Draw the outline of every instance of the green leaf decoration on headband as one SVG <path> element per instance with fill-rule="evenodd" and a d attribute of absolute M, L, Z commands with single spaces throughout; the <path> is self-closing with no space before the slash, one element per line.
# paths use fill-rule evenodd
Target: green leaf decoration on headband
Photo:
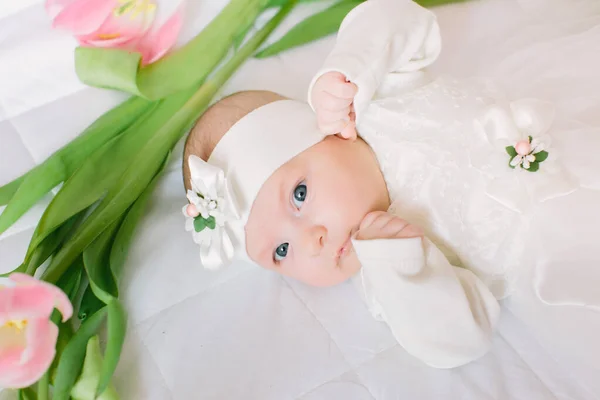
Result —
<path fill-rule="evenodd" d="M 209 216 L 209 218 L 204 218 L 201 216 L 199 216 L 194 219 L 194 228 L 196 232 L 200 232 L 207 228 L 214 230 L 216 226 L 216 221 L 214 217 L 215 216 Z"/>

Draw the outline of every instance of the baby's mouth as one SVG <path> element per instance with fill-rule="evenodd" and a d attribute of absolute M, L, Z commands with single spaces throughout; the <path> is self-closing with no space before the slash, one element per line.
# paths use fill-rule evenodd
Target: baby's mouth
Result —
<path fill-rule="evenodd" d="M 339 263 L 341 259 L 348 255 L 352 249 L 352 240 L 357 232 L 358 228 L 353 228 L 348 236 L 346 240 L 338 250 L 335 256 L 337 262 Z"/>
<path fill-rule="evenodd" d="M 350 249 L 352 245 L 350 236 L 338 251 L 337 254 L 337 258 L 338 260 L 342 258 L 347 254 Z"/>

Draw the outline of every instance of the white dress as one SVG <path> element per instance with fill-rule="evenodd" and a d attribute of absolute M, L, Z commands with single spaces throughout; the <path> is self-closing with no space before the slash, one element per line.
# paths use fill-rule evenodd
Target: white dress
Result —
<path fill-rule="evenodd" d="M 600 252 L 596 248 L 600 243 L 600 7 L 592 1 L 554 2 L 553 11 L 566 4 L 565 12 L 539 14 L 547 19 L 536 25 L 513 27 L 510 35 L 478 49 L 480 57 L 465 69 L 474 74 L 489 75 L 489 79 L 433 77 L 422 70 L 438 57 L 442 45 L 434 15 L 408 0 L 370 0 L 352 11 L 342 24 L 335 47 L 314 80 L 327 71 L 340 71 L 360 87 L 355 100 L 358 133 L 373 149 L 379 161 L 392 201 L 390 211 L 424 228 L 427 237 L 441 249 L 451 263 L 472 270 L 497 298 L 507 297 L 522 279 L 529 279 L 539 299 L 547 304 L 578 306 L 600 309 Z M 365 265 L 363 261 L 362 285 L 381 280 L 382 267 Z M 390 290 L 389 284 L 384 288 L 372 287 L 366 297 L 372 310 L 382 308 L 377 302 L 377 290 Z M 522 2 L 533 11 L 539 11 L 540 2 Z M 515 156 L 515 144 L 524 141 L 519 148 L 525 157 Z M 403 309 L 388 303 L 387 314 Z M 412 323 L 408 318 L 395 323 L 405 325 Z M 397 252 L 388 259 L 403 259 Z"/>

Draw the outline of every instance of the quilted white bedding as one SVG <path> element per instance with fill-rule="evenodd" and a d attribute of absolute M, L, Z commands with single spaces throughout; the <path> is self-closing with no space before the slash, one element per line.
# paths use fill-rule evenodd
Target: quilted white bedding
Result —
<path fill-rule="evenodd" d="M 199 268 L 197 249 L 184 230 L 180 209 L 184 198 L 180 169 L 181 157 L 174 157 L 157 189 L 139 229 L 124 273 L 122 293 L 129 315 L 129 331 L 115 383 L 123 399 L 249 399 L 355 400 L 378 399 L 528 399 L 600 399 L 600 315 L 594 311 L 544 306 L 526 288 L 504 302 L 503 313 L 492 351 L 480 361 L 454 370 L 435 370 L 423 365 L 399 347 L 386 326 L 373 320 L 352 285 L 345 284 L 329 289 L 311 288 L 241 262 L 216 273 Z M 124 98 L 121 94 L 87 87 L 78 82 L 73 69 L 74 40 L 65 34 L 51 30 L 41 0 L 0 0 L 0 185 L 25 172 L 82 131 L 90 122 Z M 442 57 L 433 70 L 457 74 L 465 72 L 456 56 L 488 34 L 496 34 L 507 27 L 523 13 L 516 0 L 485 0 L 437 8 L 445 45 Z M 265 89 L 303 100 L 309 82 L 334 41 L 330 38 L 270 59 L 249 61 L 226 86 L 222 95 L 245 89 Z M 0 237 L 0 273 L 19 265 L 36 223 L 47 199 Z M 195 34 L 223 7 L 224 0 L 191 0 L 181 39 L 182 43 Z M 326 3 L 300 5 L 275 37 Z"/>

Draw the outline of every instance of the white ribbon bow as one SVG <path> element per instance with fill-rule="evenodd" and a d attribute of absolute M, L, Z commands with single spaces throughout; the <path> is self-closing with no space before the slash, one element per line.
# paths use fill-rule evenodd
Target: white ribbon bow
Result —
<path fill-rule="evenodd" d="M 223 170 L 202 160 L 196 156 L 191 155 L 188 160 L 191 176 L 191 185 L 192 189 L 187 191 L 187 197 L 190 203 L 195 206 L 198 215 L 194 217 L 188 214 L 188 204 L 181 209 L 186 217 L 185 229 L 192 232 L 194 242 L 200 245 L 200 256 L 203 266 L 208 269 L 217 269 L 231 261 L 235 254 L 235 235 L 230 223 L 240 218 L 230 189 Z M 195 220 L 200 219 L 208 220 L 214 217 L 214 223 L 213 227 L 207 226 L 198 232 L 195 226 Z"/>
<path fill-rule="evenodd" d="M 554 105 L 535 99 L 523 99 L 512 102 L 507 108 L 497 105 L 492 106 L 475 123 L 476 130 L 483 138 L 481 146 L 476 146 L 469 156 L 471 165 L 492 178 L 486 188 L 486 194 L 514 211 L 521 212 L 538 202 L 568 194 L 577 188 L 577 183 L 558 161 L 557 150 L 552 148 L 548 131 L 554 119 Z M 548 152 L 548 158 L 539 164 L 539 170 L 532 172 L 525 170 L 530 166 L 524 158 L 526 168 L 521 168 L 507 152 L 506 147 L 513 146 L 521 141 L 528 140 L 530 136 L 532 148 L 542 148 Z"/>

